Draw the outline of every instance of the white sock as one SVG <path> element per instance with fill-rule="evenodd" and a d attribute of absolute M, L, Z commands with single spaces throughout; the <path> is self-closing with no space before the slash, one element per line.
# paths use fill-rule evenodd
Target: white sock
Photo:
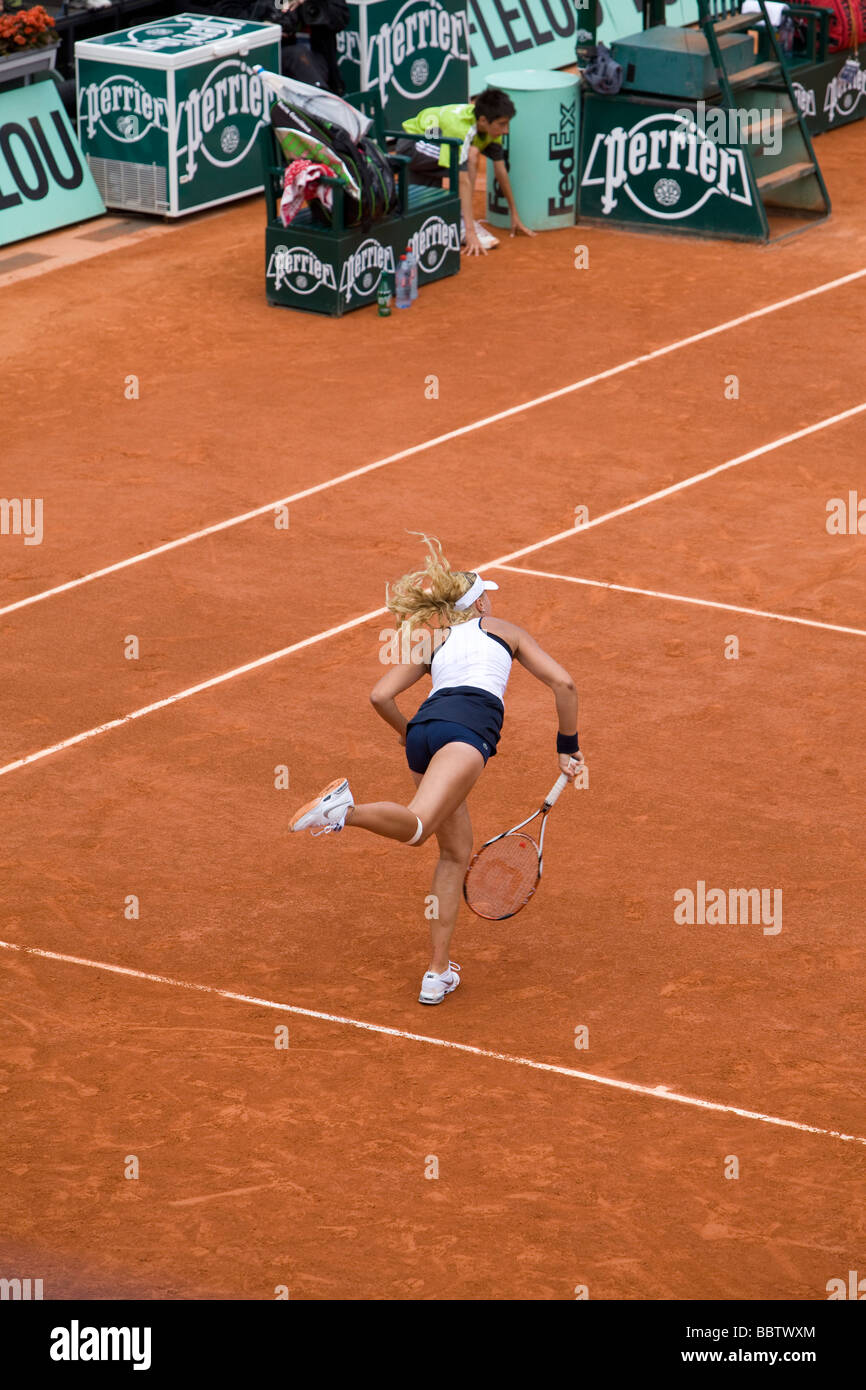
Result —
<path fill-rule="evenodd" d="M 417 830 L 411 839 L 405 843 L 412 845 L 418 841 L 423 833 L 423 826 L 421 820 L 416 815 L 417 826 Z"/>

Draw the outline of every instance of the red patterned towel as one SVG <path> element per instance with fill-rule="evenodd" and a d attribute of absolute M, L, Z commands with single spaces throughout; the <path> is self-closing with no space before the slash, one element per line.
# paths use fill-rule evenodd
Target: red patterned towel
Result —
<path fill-rule="evenodd" d="M 324 176 L 332 176 L 332 171 L 323 165 L 307 159 L 299 158 L 292 161 L 285 169 L 282 196 L 280 202 L 280 215 L 284 226 L 288 226 L 296 217 L 303 207 L 313 199 L 317 197 L 325 209 L 330 210 L 333 204 L 333 189 L 328 187 L 319 188 L 319 180 Z"/>

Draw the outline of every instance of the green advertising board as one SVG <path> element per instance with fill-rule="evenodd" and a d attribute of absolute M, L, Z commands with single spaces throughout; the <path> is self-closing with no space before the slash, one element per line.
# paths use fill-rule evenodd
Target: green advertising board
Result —
<path fill-rule="evenodd" d="M 466 0 L 349 0 L 350 26 L 337 37 L 340 68 L 347 92 L 378 90 L 387 128 L 394 129 L 426 107 L 466 101 L 469 95 L 469 54 Z"/>
<path fill-rule="evenodd" d="M 75 44 L 79 139 L 106 205 L 177 216 L 260 191 L 261 169 L 256 137 L 268 118 L 268 103 L 255 66 L 280 71 L 280 28 L 275 26 L 187 13 Z"/>
<path fill-rule="evenodd" d="M 572 65 L 581 28 L 581 16 L 594 1 L 599 23 L 598 38 L 609 45 L 616 38 L 634 33 L 642 28 L 642 0 L 467 0 L 440 0 L 349 0 L 350 24 L 337 38 L 341 73 L 348 93 L 378 87 L 390 129 L 427 106 L 465 101 L 488 81 L 495 82 L 499 75 L 515 69 L 551 70 Z M 666 23 L 673 25 L 689 24 L 698 17 L 698 0 L 666 0 Z"/>
<path fill-rule="evenodd" d="M 725 144 L 682 114 L 689 104 L 631 97 L 620 99 L 585 93 L 580 144 L 579 219 L 636 229 L 698 234 L 735 238 L 761 238 L 764 233 L 763 216 L 746 150 L 741 144 Z"/>
<path fill-rule="evenodd" d="M 56 84 L 48 76 L 21 87 L 0 92 L 0 246 L 104 213 L 105 208 L 66 115 Z"/>
<path fill-rule="evenodd" d="M 866 47 L 857 52 L 843 51 L 829 57 L 825 62 L 807 66 L 791 65 L 790 74 L 794 95 L 811 134 L 819 134 L 856 120 L 866 117 Z"/>

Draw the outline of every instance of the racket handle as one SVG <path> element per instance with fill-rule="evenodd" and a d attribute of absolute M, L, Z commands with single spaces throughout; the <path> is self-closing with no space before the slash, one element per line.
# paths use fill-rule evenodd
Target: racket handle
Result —
<path fill-rule="evenodd" d="M 553 806 L 568 782 L 568 778 L 563 774 L 560 775 L 545 799 L 542 809 L 548 809 Z"/>

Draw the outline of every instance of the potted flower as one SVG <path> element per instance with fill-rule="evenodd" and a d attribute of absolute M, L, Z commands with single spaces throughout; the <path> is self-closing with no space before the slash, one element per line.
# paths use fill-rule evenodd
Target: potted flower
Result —
<path fill-rule="evenodd" d="M 12 79 L 27 79 L 32 72 L 54 68 L 59 41 L 53 19 L 40 4 L 32 8 L 11 10 L 5 7 L 0 14 L 0 87 Z"/>

